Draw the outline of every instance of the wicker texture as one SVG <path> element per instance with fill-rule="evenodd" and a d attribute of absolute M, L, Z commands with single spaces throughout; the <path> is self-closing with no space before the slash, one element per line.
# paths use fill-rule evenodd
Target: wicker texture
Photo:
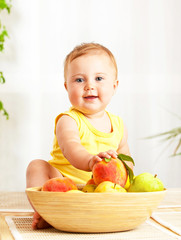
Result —
<path fill-rule="evenodd" d="M 9 233 L 8 229 L 9 229 L 7 224 L 4 218 L 4 216 L 0 216 L 0 240 L 9 240 L 13 239 L 12 235 Z"/>
<path fill-rule="evenodd" d="M 4 212 L 21 211 L 32 211 L 32 208 L 29 202 L 25 193 L 23 192 L 1 192 L 0 195 L 0 212 L 4 211 Z"/>
<path fill-rule="evenodd" d="M 94 233 L 90 234 L 82 233 L 72 233 L 62 232 L 52 228 L 40 230 L 32 230 L 31 227 L 32 217 L 6 217 L 6 220 L 14 237 L 15 240 L 50 240 L 48 239 L 55 240 L 60 240 L 58 239 L 65 240 L 101 240 L 126 240 L 130 239 L 139 240 L 143 240 L 147 239 L 152 240 L 158 239 L 156 240 L 173 240 L 177 239 L 174 235 L 170 235 L 166 232 L 162 231 L 163 230 L 152 225 L 149 220 L 137 228 L 133 230 L 124 232 L 110 233 Z"/>

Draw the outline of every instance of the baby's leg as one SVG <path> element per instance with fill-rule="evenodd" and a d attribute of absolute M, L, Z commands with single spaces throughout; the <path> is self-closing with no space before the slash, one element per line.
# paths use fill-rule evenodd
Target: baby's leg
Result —
<path fill-rule="evenodd" d="M 61 173 L 47 162 L 43 160 L 37 159 L 38 160 L 33 160 L 28 166 L 26 174 L 26 183 L 27 188 L 32 187 L 36 187 L 41 186 L 48 180 L 55 177 L 63 177 Z M 49 224 L 45 221 L 41 217 L 37 212 L 35 212 L 33 218 L 32 228 L 34 229 L 43 228 L 49 227 Z"/>
<path fill-rule="evenodd" d="M 27 188 L 32 187 L 36 187 L 41 186 L 48 180 L 55 177 L 63 177 L 61 173 L 55 168 L 48 163 L 49 162 L 42 160 L 39 159 L 31 161 L 27 168 L 26 177 L 26 186 Z"/>

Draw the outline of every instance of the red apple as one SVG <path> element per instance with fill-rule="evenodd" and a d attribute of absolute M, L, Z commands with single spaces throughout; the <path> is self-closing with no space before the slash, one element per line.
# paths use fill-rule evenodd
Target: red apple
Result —
<path fill-rule="evenodd" d="M 96 185 L 93 178 L 92 178 L 88 180 L 86 184 L 86 185 L 90 185 L 91 184 Z"/>
<path fill-rule="evenodd" d="M 59 192 L 66 192 L 70 190 L 77 190 L 77 187 L 75 183 L 70 179 L 66 177 L 61 178 L 57 177 L 58 178 L 54 178 L 50 179 L 44 183 L 43 188 L 42 186 L 42 191 L 46 191 Z"/>
<path fill-rule="evenodd" d="M 118 159 L 111 158 L 108 162 L 108 159 L 104 159 L 101 161 L 95 164 L 92 170 L 93 175 L 93 179 L 96 185 L 99 185 L 101 182 L 108 181 L 118 184 L 123 187 L 125 186 L 127 179 L 128 176 L 126 168 L 124 164 Z"/>

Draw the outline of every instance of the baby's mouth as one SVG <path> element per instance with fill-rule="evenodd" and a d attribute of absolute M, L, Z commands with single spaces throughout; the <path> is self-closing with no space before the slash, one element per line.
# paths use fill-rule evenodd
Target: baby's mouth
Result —
<path fill-rule="evenodd" d="M 83 97 L 87 100 L 93 100 L 99 97 L 97 96 L 85 96 L 87 97 Z"/>

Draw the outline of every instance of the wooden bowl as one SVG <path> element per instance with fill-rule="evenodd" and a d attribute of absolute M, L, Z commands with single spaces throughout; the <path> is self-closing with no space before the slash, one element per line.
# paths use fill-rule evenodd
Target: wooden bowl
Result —
<path fill-rule="evenodd" d="M 159 204 L 167 191 L 150 192 L 128 193 L 80 193 L 76 192 L 72 193 L 64 192 L 51 192 L 41 191 L 41 187 L 35 187 L 33 188 L 27 188 L 26 191 L 27 195 L 37 212 L 50 224 L 55 228 L 62 231 L 73 232 L 83 232 L 87 233 L 106 232 L 114 232 L 130 230 L 135 228 L 144 222 L 150 217 L 152 212 Z"/>

